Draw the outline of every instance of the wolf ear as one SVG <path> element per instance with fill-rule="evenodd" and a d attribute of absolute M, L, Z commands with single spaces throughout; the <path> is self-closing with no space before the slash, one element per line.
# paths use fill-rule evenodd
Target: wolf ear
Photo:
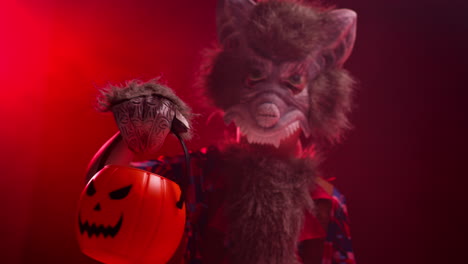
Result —
<path fill-rule="evenodd" d="M 222 43 L 237 29 L 241 27 L 243 23 L 247 20 L 251 11 L 256 5 L 256 1 L 252 0 L 218 0 L 217 4 L 216 13 L 216 18 L 217 34 L 219 42 Z"/>
<path fill-rule="evenodd" d="M 357 15 L 354 11 L 347 9 L 339 9 L 328 12 L 326 19 L 325 28 L 328 37 L 325 42 L 321 54 L 324 60 L 326 67 L 341 67 L 350 55 L 354 45 L 356 34 L 356 27 Z"/>

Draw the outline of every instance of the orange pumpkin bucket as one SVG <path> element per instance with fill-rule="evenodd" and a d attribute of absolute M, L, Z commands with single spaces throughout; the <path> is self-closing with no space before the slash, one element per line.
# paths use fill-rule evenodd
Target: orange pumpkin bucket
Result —
<path fill-rule="evenodd" d="M 88 183 L 81 195 L 78 208 L 76 227 L 76 233 L 80 247 L 83 253 L 94 259 L 104 263 L 116 264 L 133 263 L 166 263 L 175 252 L 183 236 L 186 216 L 185 206 L 180 209 L 176 206 L 181 194 L 180 188 L 176 183 L 156 174 L 133 168 L 123 166 L 109 165 L 100 170 Z"/>

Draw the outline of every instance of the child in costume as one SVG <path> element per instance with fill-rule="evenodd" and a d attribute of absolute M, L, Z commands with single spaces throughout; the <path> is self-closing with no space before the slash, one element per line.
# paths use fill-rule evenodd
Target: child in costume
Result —
<path fill-rule="evenodd" d="M 219 0 L 217 11 L 217 29 L 219 46 L 211 52 L 204 67 L 203 83 L 209 97 L 223 111 L 226 124 L 232 123 L 238 128 L 239 136 L 236 142 L 222 142 L 218 145 L 191 152 L 191 164 L 194 181 L 187 184 L 187 203 L 188 221 L 186 234 L 177 252 L 170 263 L 292 264 L 297 263 L 321 263 L 325 264 L 354 263 L 348 219 L 344 197 L 329 183 L 318 175 L 316 155 L 327 146 L 340 140 L 344 131 L 351 126 L 346 116 L 350 113 L 353 79 L 342 66 L 351 53 L 355 37 L 356 13 L 346 9 L 324 9 L 296 1 Z M 191 114 L 190 108 L 167 87 L 154 80 L 147 82 L 132 81 L 121 87 L 108 87 L 100 101 L 104 110 L 113 111 L 126 145 L 136 154 L 157 157 L 161 154 L 156 152 L 170 129 L 178 129 L 189 139 Z M 151 171 L 177 181 L 183 177 L 184 157 L 163 157 L 156 160 L 133 163 L 136 167 Z M 174 128 L 174 119 L 183 126 Z M 112 163 L 112 156 L 106 163 Z"/>

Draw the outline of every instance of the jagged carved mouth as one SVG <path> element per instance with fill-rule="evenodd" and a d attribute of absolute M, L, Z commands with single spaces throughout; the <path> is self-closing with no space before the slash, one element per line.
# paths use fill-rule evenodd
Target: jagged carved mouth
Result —
<path fill-rule="evenodd" d="M 81 215 L 78 216 L 79 228 L 82 235 L 86 232 L 89 238 L 91 238 L 94 234 L 97 238 L 98 237 L 102 234 L 105 239 L 107 236 L 114 237 L 116 236 L 120 229 L 123 221 L 123 215 L 122 213 L 117 223 L 113 226 L 109 226 L 105 227 L 104 225 L 98 225 L 95 223 L 89 224 L 87 220 L 83 223 L 81 219 Z"/>

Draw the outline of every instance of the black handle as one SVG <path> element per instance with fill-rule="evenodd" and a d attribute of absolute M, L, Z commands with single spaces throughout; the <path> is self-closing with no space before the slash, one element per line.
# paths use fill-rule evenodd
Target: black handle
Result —
<path fill-rule="evenodd" d="M 174 133 L 179 140 L 180 143 L 183 149 L 185 157 L 185 162 L 186 164 L 185 169 L 186 171 L 185 176 L 182 180 L 180 186 L 181 190 L 181 194 L 179 200 L 178 202 L 177 200 L 176 206 L 181 210 L 186 199 L 186 190 L 190 182 L 193 182 L 193 178 L 191 174 L 190 155 L 184 141 L 183 140 L 179 134 L 180 133 Z"/>

